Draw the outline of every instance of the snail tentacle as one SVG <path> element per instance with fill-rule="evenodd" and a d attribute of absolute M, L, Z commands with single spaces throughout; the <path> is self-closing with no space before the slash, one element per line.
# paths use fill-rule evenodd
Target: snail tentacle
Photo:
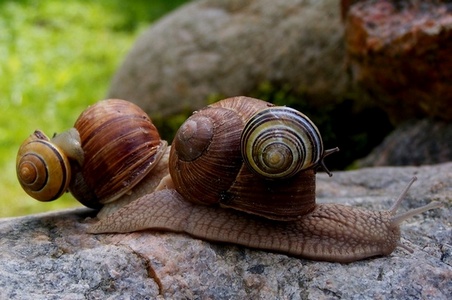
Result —
<path fill-rule="evenodd" d="M 442 203 L 435 201 L 429 203 L 429 204 L 416 208 L 410 210 L 402 213 L 396 214 L 399 208 L 409 189 L 412 185 L 418 178 L 414 175 L 410 181 L 401 193 L 394 202 L 392 206 L 390 207 L 389 211 L 392 217 L 390 222 L 395 226 L 399 225 L 404 221 L 414 216 L 422 213 L 429 210 L 442 207 Z"/>
<path fill-rule="evenodd" d="M 326 157 L 336 152 L 340 151 L 338 147 L 336 147 L 334 148 L 325 150 L 325 151 L 320 161 L 319 160 L 319 165 L 331 178 L 332 174 L 329 170 L 325 164 L 324 159 Z"/>

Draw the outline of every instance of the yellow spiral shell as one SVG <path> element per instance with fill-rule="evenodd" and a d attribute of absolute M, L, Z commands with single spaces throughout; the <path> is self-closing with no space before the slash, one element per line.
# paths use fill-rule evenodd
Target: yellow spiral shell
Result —
<path fill-rule="evenodd" d="M 262 110 L 255 114 L 246 124 L 241 137 L 241 149 L 244 162 L 256 173 L 268 179 L 279 179 L 291 177 L 300 171 L 317 165 L 323 157 L 324 153 L 324 149 L 321 136 L 317 128 L 309 118 L 297 110 L 288 107 L 278 106 Z"/>
<path fill-rule="evenodd" d="M 37 130 L 21 145 L 17 155 L 16 164 L 17 177 L 23 189 L 32 197 L 40 201 L 51 201 L 56 199 L 66 192 L 71 178 L 71 172 L 69 160 L 63 152 L 57 146 L 50 142 L 49 138 L 43 133 Z"/>

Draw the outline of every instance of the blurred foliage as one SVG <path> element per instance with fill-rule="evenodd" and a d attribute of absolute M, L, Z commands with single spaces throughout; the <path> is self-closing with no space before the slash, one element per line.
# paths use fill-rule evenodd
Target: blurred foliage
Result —
<path fill-rule="evenodd" d="M 90 104 L 104 98 L 112 76 L 136 38 L 149 24 L 188 0 L 131 1 L 109 0 L 90 1 L 82 0 L 54 1 L 0 1 L 0 107 L 2 115 L 0 119 L 0 189 L 2 193 L 0 201 L 0 217 L 21 215 L 65 207 L 80 206 L 69 194 L 58 201 L 50 203 L 40 203 L 27 196 L 21 189 L 16 179 L 15 168 L 16 152 L 22 141 L 36 129 L 41 129 L 50 136 L 72 127 L 78 115 Z"/>

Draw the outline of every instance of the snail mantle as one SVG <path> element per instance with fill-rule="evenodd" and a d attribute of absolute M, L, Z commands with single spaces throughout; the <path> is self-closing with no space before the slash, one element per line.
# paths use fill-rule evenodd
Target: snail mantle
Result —
<path fill-rule="evenodd" d="M 319 202 L 333 202 L 375 210 L 387 209 L 413 175 L 418 177 L 402 206 L 402 211 L 421 206 L 432 200 L 443 202 L 445 207 L 418 215 L 402 224 L 402 242 L 414 250 L 412 254 L 399 248 L 389 256 L 346 264 L 319 262 L 228 244 L 206 242 L 183 234 L 149 231 L 135 233 L 95 235 L 85 233 L 96 212 L 88 209 L 81 209 L 9 219 L 0 221 L 0 287 L 0 299 L 48 299 L 57 298 L 84 299 L 88 298 L 175 299 L 187 298 L 228 299 L 303 299 L 376 298 L 417 299 L 446 299 L 452 292 L 452 238 L 451 219 L 452 162 L 433 166 L 376 168 L 336 173 L 331 178 L 324 174 L 317 174 L 317 197 Z"/>

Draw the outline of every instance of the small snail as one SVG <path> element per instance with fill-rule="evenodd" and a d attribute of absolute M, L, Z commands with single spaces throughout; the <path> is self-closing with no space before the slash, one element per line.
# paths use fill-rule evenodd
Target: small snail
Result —
<path fill-rule="evenodd" d="M 323 162 L 324 157 L 339 149 L 324 150 L 322 139 L 316 126 L 304 115 L 290 108 L 274 106 L 264 101 L 245 97 L 235 97 L 220 101 L 196 112 L 180 127 L 171 146 L 164 149 L 163 142 L 156 143 L 159 154 L 153 161 L 154 169 L 142 178 L 140 182 L 119 199 L 130 203 L 121 207 L 98 199 L 105 205 L 98 215 L 99 221 L 88 228 L 90 233 L 127 232 L 148 229 L 154 229 L 185 233 L 206 240 L 231 243 L 318 260 L 348 262 L 378 255 L 389 255 L 400 243 L 400 223 L 411 216 L 440 206 L 434 203 L 397 215 L 397 210 L 412 181 L 389 211 L 371 211 L 338 204 L 315 204 L 315 171 L 320 166 L 329 173 Z M 76 164 L 82 171 L 83 182 L 89 183 L 87 177 L 94 170 L 87 172 L 89 161 L 85 147 L 85 136 L 80 133 L 81 147 L 84 151 L 84 160 Z M 90 185 L 96 190 L 101 190 L 93 180 Z M 92 135 L 90 140 L 95 143 L 96 135 Z"/>
<path fill-rule="evenodd" d="M 28 138 L 23 143 L 18 152 L 16 163 L 16 168 L 19 181 L 23 189 L 31 196 L 40 201 L 51 201 L 56 199 L 62 195 L 68 188 L 72 178 L 72 174 L 69 159 L 72 159 L 82 166 L 84 159 L 83 151 L 81 151 L 79 133 L 73 128 L 68 131 L 56 136 L 51 140 L 42 132 L 37 130 Z M 69 142 L 61 142 L 65 140 Z"/>
<path fill-rule="evenodd" d="M 126 193 L 138 183 L 145 175 L 149 173 L 166 150 L 166 142 L 161 140 L 157 130 L 145 112 L 135 105 L 127 101 L 116 99 L 109 99 L 88 107 L 78 118 L 73 128 L 50 139 L 38 129 L 23 143 L 18 152 L 16 163 L 17 174 L 20 184 L 29 195 L 41 201 L 51 201 L 56 199 L 69 189 L 80 202 L 89 207 L 99 207 L 103 204 L 113 201 Z"/>

